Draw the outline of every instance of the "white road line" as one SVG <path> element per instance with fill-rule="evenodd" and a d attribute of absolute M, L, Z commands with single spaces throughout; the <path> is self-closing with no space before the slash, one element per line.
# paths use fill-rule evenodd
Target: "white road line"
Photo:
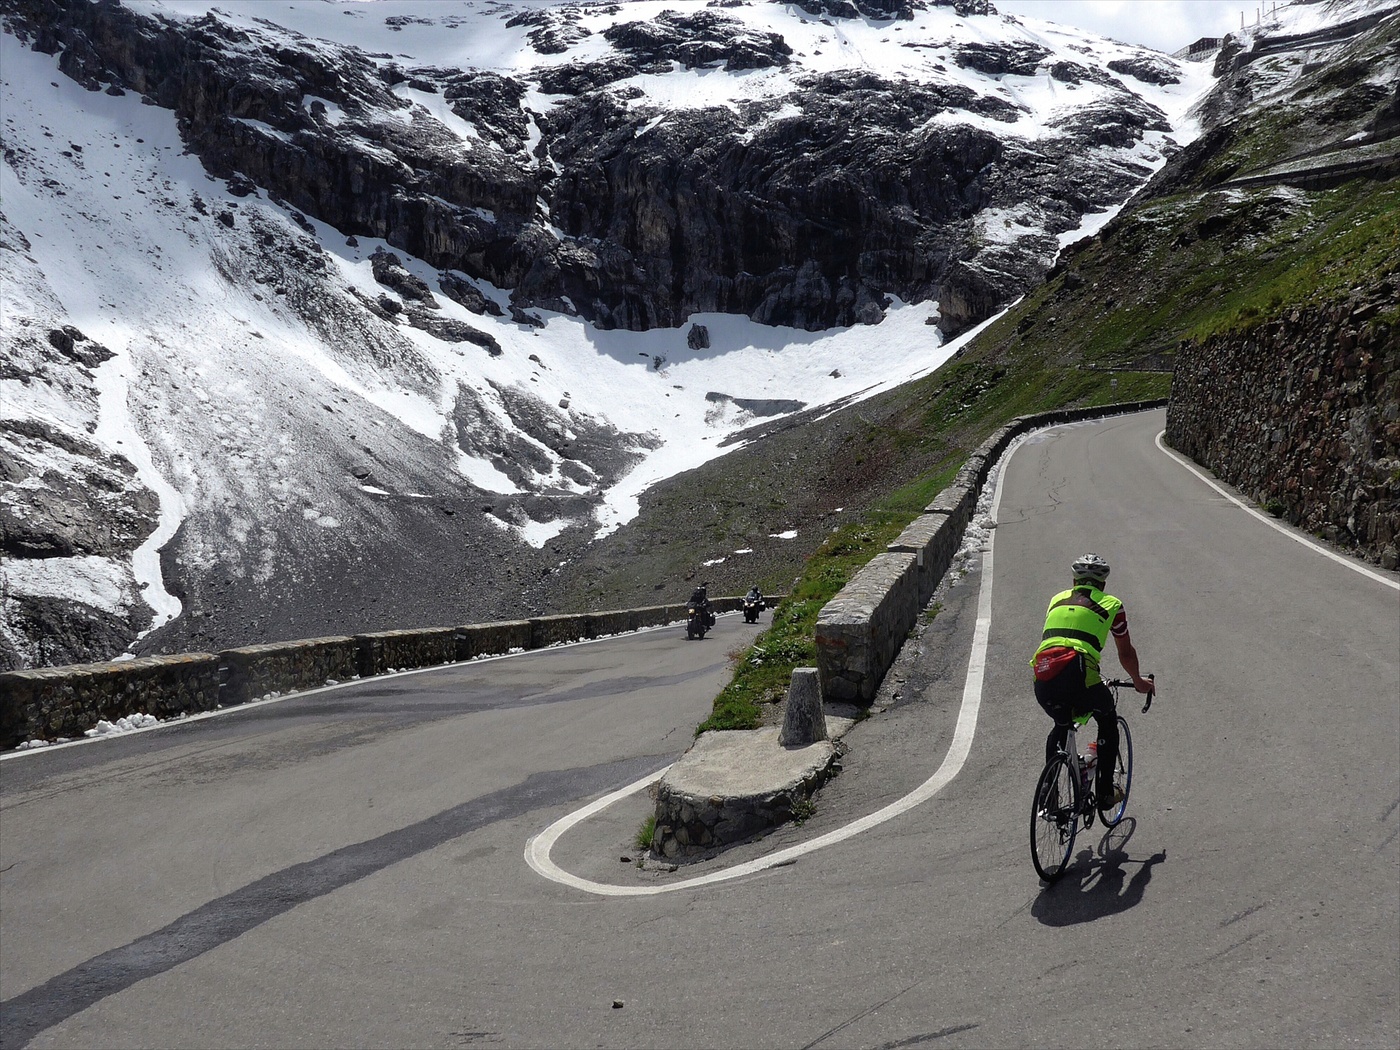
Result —
<path fill-rule="evenodd" d="M 1400 583 L 1361 564 L 1354 559 L 1348 558 L 1328 549 L 1306 536 L 1283 525 L 1269 516 L 1247 505 L 1209 477 L 1181 455 L 1167 447 L 1164 442 L 1165 429 L 1157 434 L 1155 442 L 1160 450 L 1237 506 L 1275 530 L 1338 563 L 1396 590 L 1400 590 Z"/>
<path fill-rule="evenodd" d="M 549 856 L 557 840 L 572 827 L 658 779 L 666 770 L 659 770 L 560 819 L 528 842 L 523 856 L 531 868 L 547 879 L 598 895 L 618 897 L 655 895 L 728 881 L 788 863 L 805 854 L 845 840 L 900 815 L 934 796 L 960 772 L 971 750 L 980 708 L 990 626 L 995 530 L 991 531 L 984 554 L 975 628 L 960 712 L 948 753 L 933 775 L 910 793 L 883 808 L 814 839 L 755 860 L 693 878 L 647 886 L 600 883 L 565 872 Z M 999 475 L 991 508 L 992 521 L 997 519 L 1006 469 L 1012 450 L 1008 452 Z"/>

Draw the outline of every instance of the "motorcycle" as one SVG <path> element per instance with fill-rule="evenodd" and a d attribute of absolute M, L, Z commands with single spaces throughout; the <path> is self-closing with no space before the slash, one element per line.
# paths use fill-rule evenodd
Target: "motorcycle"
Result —
<path fill-rule="evenodd" d="M 761 599 L 751 598 L 747 596 L 743 599 L 742 607 L 745 623 L 757 623 L 761 612 L 763 608 L 763 603 Z"/>
<path fill-rule="evenodd" d="M 696 605 L 690 605 L 687 610 L 687 639 L 703 639 L 706 631 L 714 625 L 715 620 L 713 614 L 703 607 Z"/>

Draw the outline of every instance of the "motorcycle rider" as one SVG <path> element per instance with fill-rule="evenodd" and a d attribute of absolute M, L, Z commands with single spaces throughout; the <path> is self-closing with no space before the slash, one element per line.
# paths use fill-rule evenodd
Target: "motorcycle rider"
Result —
<path fill-rule="evenodd" d="M 765 605 L 763 595 L 755 583 L 749 590 L 742 600 L 742 609 L 746 623 L 756 623 Z"/>
<path fill-rule="evenodd" d="M 706 625 L 713 627 L 715 623 L 715 616 L 711 611 L 710 604 L 707 594 L 707 581 L 694 589 L 689 601 L 690 607 L 697 609 L 704 613 Z"/>

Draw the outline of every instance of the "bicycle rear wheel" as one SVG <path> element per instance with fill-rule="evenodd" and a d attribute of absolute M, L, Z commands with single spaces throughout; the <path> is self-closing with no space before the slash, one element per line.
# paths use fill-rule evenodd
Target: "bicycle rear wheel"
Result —
<path fill-rule="evenodd" d="M 1131 737 L 1127 722 L 1123 716 L 1119 715 L 1117 720 L 1119 737 L 1119 747 L 1114 773 L 1115 794 L 1121 791 L 1121 800 L 1107 808 L 1099 808 L 1099 816 L 1105 826 L 1110 828 L 1116 826 L 1122 819 L 1125 811 L 1132 782 L 1133 762 L 1133 751 Z"/>
<path fill-rule="evenodd" d="M 1060 876 L 1071 858 L 1078 827 L 1078 791 L 1068 759 L 1060 756 L 1047 763 L 1039 778 L 1033 800 L 1030 828 L 1031 854 L 1036 871 L 1045 882 L 1052 882 Z"/>

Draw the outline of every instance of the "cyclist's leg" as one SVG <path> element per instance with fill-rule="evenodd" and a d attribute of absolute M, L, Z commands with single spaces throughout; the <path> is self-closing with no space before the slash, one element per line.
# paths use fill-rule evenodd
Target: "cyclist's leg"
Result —
<path fill-rule="evenodd" d="M 1119 738 L 1116 709 L 1112 690 L 1101 682 L 1086 691 L 1086 709 L 1093 714 L 1098 728 L 1097 796 L 1101 799 L 1110 799 L 1113 788 L 1113 776 L 1118 754 Z"/>
<path fill-rule="evenodd" d="M 1034 686 L 1035 697 L 1045 713 L 1051 717 L 1054 724 L 1046 740 L 1046 763 L 1052 761 L 1058 752 L 1064 748 L 1073 712 L 1071 690 L 1073 672 L 1047 681 L 1035 681 Z"/>

